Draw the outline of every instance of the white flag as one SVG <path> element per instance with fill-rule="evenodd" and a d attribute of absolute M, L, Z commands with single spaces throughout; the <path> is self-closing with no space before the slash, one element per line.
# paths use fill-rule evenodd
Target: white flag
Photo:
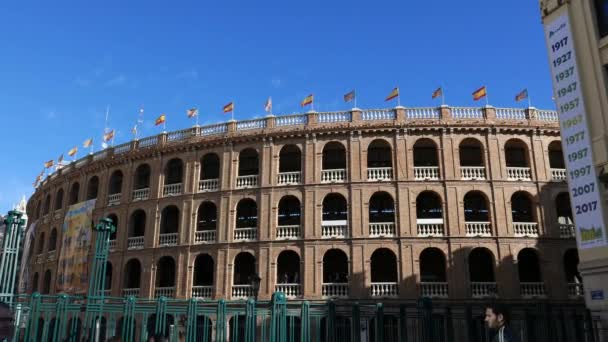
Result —
<path fill-rule="evenodd" d="M 269 97 L 266 102 L 265 105 L 265 111 L 267 112 L 271 112 L 272 110 L 272 101 L 271 97 Z"/>

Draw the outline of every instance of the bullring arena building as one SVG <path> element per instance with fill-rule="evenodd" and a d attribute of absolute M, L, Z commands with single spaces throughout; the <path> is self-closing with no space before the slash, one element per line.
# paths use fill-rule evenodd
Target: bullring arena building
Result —
<path fill-rule="evenodd" d="M 577 270 L 578 259 L 557 118 L 555 111 L 490 107 L 474 108 L 442 107 L 316 112 L 202 126 L 146 137 L 90 154 L 54 172 L 40 184 L 26 206 L 30 225 L 36 221 L 35 239 L 30 247 L 31 263 L 26 293 L 56 294 L 56 279 L 61 243 L 61 227 L 68 206 L 95 198 L 94 222 L 105 216 L 112 219 L 118 230 L 111 238 L 105 289 L 112 296 L 236 299 L 255 297 L 268 300 L 275 291 L 283 291 L 289 299 L 325 300 L 330 299 L 391 302 L 430 296 L 435 301 L 468 301 L 493 297 L 516 301 L 535 299 L 561 303 L 582 303 L 583 288 Z"/>

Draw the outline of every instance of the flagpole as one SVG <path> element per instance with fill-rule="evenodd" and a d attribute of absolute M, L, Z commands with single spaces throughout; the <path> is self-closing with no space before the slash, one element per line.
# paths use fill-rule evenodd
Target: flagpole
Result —
<path fill-rule="evenodd" d="M 489 98 L 487 88 L 486 86 L 486 93 L 485 97 L 486 101 L 486 106 L 489 106 Z"/>
<path fill-rule="evenodd" d="M 445 104 L 445 88 L 442 82 L 441 86 L 442 102 L 442 106 L 446 105 Z"/>
<path fill-rule="evenodd" d="M 400 102 L 400 98 L 399 89 L 398 91 L 398 97 L 397 95 L 398 103 L 398 107 L 402 106 L 401 105 Z"/>
<path fill-rule="evenodd" d="M 528 106 L 529 108 L 533 107 L 531 105 L 531 99 L 529 93 L 529 91 L 527 95 L 528 102 Z"/>
<path fill-rule="evenodd" d="M 358 108 L 357 105 L 357 92 L 355 87 L 354 92 L 354 104 L 355 106 L 353 107 Z"/>
<path fill-rule="evenodd" d="M 197 107 L 196 112 L 196 125 L 198 128 L 199 122 L 199 112 Z"/>
<path fill-rule="evenodd" d="M 235 121 L 234 116 L 234 114 L 235 104 L 233 100 L 231 100 L 232 106 L 231 115 L 232 121 Z"/>

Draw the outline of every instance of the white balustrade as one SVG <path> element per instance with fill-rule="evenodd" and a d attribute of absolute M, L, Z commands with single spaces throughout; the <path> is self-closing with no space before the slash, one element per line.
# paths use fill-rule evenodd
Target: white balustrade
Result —
<path fill-rule="evenodd" d="M 491 226 L 490 222 L 465 222 L 465 226 L 466 236 L 472 236 L 470 237 L 480 236 L 489 237 L 487 236 L 492 236 L 491 227 Z"/>
<path fill-rule="evenodd" d="M 143 189 L 138 189 L 133 191 L 133 201 L 144 200 L 150 199 L 149 198 L 150 188 L 141 188 Z"/>
<path fill-rule="evenodd" d="M 414 174 L 415 180 L 438 180 L 439 178 L 439 167 L 437 166 L 427 166 L 423 167 L 414 167 Z"/>
<path fill-rule="evenodd" d="M 159 246 L 168 246 L 177 245 L 178 241 L 178 233 L 166 233 L 164 234 L 159 234 Z"/>
<path fill-rule="evenodd" d="M 348 283 L 322 283 L 322 296 L 325 298 L 344 298 L 348 297 L 349 293 L 349 287 Z"/>
<path fill-rule="evenodd" d="M 109 240 L 108 242 L 109 250 L 113 251 L 114 250 L 116 249 L 117 245 L 117 240 L 113 239 L 115 240 Z"/>
<path fill-rule="evenodd" d="M 253 227 L 254 228 L 235 228 L 234 233 L 234 241 L 253 241 L 257 239 L 257 228 Z"/>
<path fill-rule="evenodd" d="M 385 181 L 389 181 L 393 179 L 393 172 L 392 167 L 375 167 L 373 168 L 368 168 L 368 180 L 373 181 L 379 181 L 383 180 Z"/>
<path fill-rule="evenodd" d="M 520 285 L 520 293 L 523 298 L 543 297 L 546 296 L 545 288 L 543 282 L 521 282 Z"/>
<path fill-rule="evenodd" d="M 583 297 L 584 295 L 584 290 L 583 283 L 568 283 L 568 296 L 572 298 L 576 298 Z"/>
<path fill-rule="evenodd" d="M 56 259 L 56 251 L 54 250 L 47 252 L 47 261 L 52 261 Z"/>
<path fill-rule="evenodd" d="M 300 170 L 295 172 L 283 172 L 278 174 L 278 185 L 283 185 L 300 184 L 301 180 L 301 174 Z"/>
<path fill-rule="evenodd" d="M 194 132 L 192 128 L 187 128 L 189 129 L 185 129 L 177 131 L 169 132 L 167 135 L 167 140 L 168 142 L 179 141 L 186 139 L 193 135 Z"/>
<path fill-rule="evenodd" d="M 123 288 L 122 291 L 122 295 L 125 296 L 130 297 L 130 296 L 134 297 L 138 297 L 139 295 L 140 289 L 138 288 Z"/>
<path fill-rule="evenodd" d="M 507 167 L 507 176 L 508 180 L 531 180 L 531 171 L 529 167 Z"/>
<path fill-rule="evenodd" d="M 406 115 L 407 119 L 440 119 L 440 112 L 439 108 L 433 107 L 423 107 L 421 108 L 406 108 Z"/>
<path fill-rule="evenodd" d="M 213 286 L 192 286 L 192 297 L 196 298 L 200 298 L 209 299 L 212 297 Z"/>
<path fill-rule="evenodd" d="M 371 297 L 396 297 L 398 294 L 398 286 L 397 282 L 372 282 L 370 291 Z"/>
<path fill-rule="evenodd" d="M 471 282 L 470 287 L 471 285 L 471 294 L 473 298 L 480 298 L 493 296 L 497 296 L 497 287 L 496 282 Z"/>
<path fill-rule="evenodd" d="M 538 237 L 539 233 L 538 228 L 538 224 L 535 222 L 513 222 L 513 226 L 514 236 L 519 237 Z"/>
<path fill-rule="evenodd" d="M 537 110 L 536 112 L 536 116 L 538 120 L 545 121 L 558 121 L 558 116 L 556 111 L 548 110 Z"/>
<path fill-rule="evenodd" d="M 481 119 L 484 117 L 483 112 L 481 108 L 467 107 L 451 107 L 450 109 L 452 117 L 458 119 Z"/>
<path fill-rule="evenodd" d="M 525 109 L 509 108 L 496 108 L 495 110 L 497 119 L 518 120 L 524 120 L 527 118 L 526 111 Z"/>
<path fill-rule="evenodd" d="M 266 127 L 266 119 L 256 119 L 252 120 L 248 120 L 242 121 L 237 122 L 236 127 L 237 131 L 256 129 L 261 129 Z"/>
<path fill-rule="evenodd" d="M 126 247 L 129 249 L 140 249 L 144 247 L 144 236 L 137 236 L 135 237 L 128 237 L 127 242 L 128 246 Z"/>
<path fill-rule="evenodd" d="M 256 187 L 258 184 L 258 175 L 248 175 L 246 176 L 238 176 L 236 182 L 236 187 L 239 188 L 247 188 Z"/>
<path fill-rule="evenodd" d="M 175 184 L 170 184 L 164 185 L 163 192 L 163 196 L 169 196 L 180 195 L 182 192 L 182 183 L 177 183 Z"/>
<path fill-rule="evenodd" d="M 147 137 L 142 139 L 138 141 L 138 146 L 137 144 L 138 149 L 142 149 L 147 148 L 152 146 L 157 145 L 158 141 L 158 136 L 150 136 L 152 137 Z"/>
<path fill-rule="evenodd" d="M 88 163 L 88 158 L 86 157 L 84 157 L 82 158 L 75 163 L 75 167 L 78 168 L 82 167 L 83 166 Z"/>
<path fill-rule="evenodd" d="M 208 242 L 212 242 L 216 241 L 216 231 L 214 230 L 205 230 L 201 231 L 196 231 L 195 234 L 195 242 L 198 243 Z"/>
<path fill-rule="evenodd" d="M 93 161 L 101 160 L 102 159 L 106 158 L 107 154 L 107 150 L 102 150 L 104 151 L 100 151 L 94 154 L 93 155 Z"/>
<path fill-rule="evenodd" d="M 62 210 L 63 209 L 57 209 L 56 211 L 55 209 L 54 215 L 54 219 L 58 220 L 59 219 L 61 218 Z"/>
<path fill-rule="evenodd" d="M 440 237 L 444 236 L 444 227 L 443 223 L 417 223 L 417 235 L 420 237 Z"/>
<path fill-rule="evenodd" d="M 43 254 L 40 254 L 36 255 L 36 257 L 35 262 L 39 264 L 42 263 L 43 263 L 44 259 L 44 255 Z"/>
<path fill-rule="evenodd" d="M 292 299 L 298 298 L 298 297 L 302 296 L 301 285 L 302 284 L 285 283 L 283 284 L 276 284 L 275 287 L 275 292 L 283 292 L 287 298 Z"/>
<path fill-rule="evenodd" d="M 345 238 L 347 235 L 347 230 L 348 226 L 344 223 L 333 223 L 330 221 L 323 221 L 322 224 L 322 238 Z M 344 221 L 339 221 L 342 222 Z"/>
<path fill-rule="evenodd" d="M 351 120 L 351 113 L 349 112 L 323 112 L 317 114 L 317 121 L 320 123 L 325 123 L 346 122 L 350 122 Z"/>
<path fill-rule="evenodd" d="M 563 224 L 559 223 L 560 238 L 575 238 L 575 228 L 574 224 Z"/>
<path fill-rule="evenodd" d="M 219 179 L 202 179 L 200 180 L 199 181 L 199 189 L 198 187 L 199 192 L 205 192 L 218 191 L 219 189 Z"/>
<path fill-rule="evenodd" d="M 288 225 L 284 226 L 278 226 L 277 229 L 277 238 L 278 240 L 299 239 L 300 237 L 300 225 Z"/>
<path fill-rule="evenodd" d="M 461 171 L 461 178 L 464 180 L 485 180 L 486 178 L 486 174 L 485 167 L 483 166 L 462 166 L 460 167 Z"/>
<path fill-rule="evenodd" d="M 246 299 L 250 297 L 254 297 L 255 295 L 253 285 L 232 285 L 232 299 Z"/>
<path fill-rule="evenodd" d="M 421 297 L 437 298 L 448 298 L 448 282 L 421 282 L 420 285 Z"/>
<path fill-rule="evenodd" d="M 552 168 L 551 171 L 551 179 L 554 181 L 565 181 L 567 176 L 567 172 L 566 169 L 558 169 Z"/>
<path fill-rule="evenodd" d="M 345 182 L 346 178 L 346 169 L 329 169 L 327 170 L 322 170 L 321 173 L 321 182 L 323 183 L 344 182 Z"/>
<path fill-rule="evenodd" d="M 225 124 L 218 124 L 206 126 L 201 127 L 200 131 L 200 135 L 203 136 L 213 135 L 226 133 L 228 129 L 227 124 L 223 123 Z"/>
<path fill-rule="evenodd" d="M 117 194 L 112 194 L 108 195 L 108 206 L 120 205 L 121 196 L 121 193 L 115 193 Z"/>
<path fill-rule="evenodd" d="M 391 237 L 395 236 L 395 223 L 393 222 L 375 222 L 369 224 L 369 230 L 370 237 Z"/>
<path fill-rule="evenodd" d="M 155 298 L 157 298 L 162 296 L 167 297 L 174 297 L 175 289 L 175 287 L 156 287 L 154 292 Z"/>
<path fill-rule="evenodd" d="M 394 120 L 395 118 L 395 114 L 394 110 L 388 109 L 371 109 L 369 110 L 363 110 L 361 114 L 361 119 L 365 121 L 372 120 Z"/>
<path fill-rule="evenodd" d="M 120 154 L 125 153 L 131 150 L 131 144 L 132 143 L 128 142 L 114 147 L 114 154 L 116 155 Z"/>
<path fill-rule="evenodd" d="M 303 125 L 307 124 L 308 120 L 308 119 L 307 115 L 289 115 L 287 116 L 277 116 L 275 119 L 275 126 L 278 127 L 284 126 Z"/>

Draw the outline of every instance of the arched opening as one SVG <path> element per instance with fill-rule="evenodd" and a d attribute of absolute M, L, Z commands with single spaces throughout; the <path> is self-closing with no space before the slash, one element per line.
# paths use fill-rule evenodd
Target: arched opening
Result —
<path fill-rule="evenodd" d="M 426 283 L 447 282 L 446 271 L 446 261 L 444 253 L 439 248 L 430 247 L 425 249 L 421 252 L 419 261 L 421 282 Z"/>
<path fill-rule="evenodd" d="M 146 218 L 146 214 L 142 209 L 138 209 L 131 214 L 128 235 L 129 238 L 134 237 L 143 237 L 145 233 Z"/>
<path fill-rule="evenodd" d="M 111 233 L 110 236 L 109 240 L 114 242 L 115 243 L 117 237 L 118 227 L 119 222 L 118 219 L 117 215 L 113 214 L 111 214 L 106 217 L 109 219 L 110 219 L 115 228 L 114 232 Z"/>
<path fill-rule="evenodd" d="M 160 234 L 174 234 L 178 233 L 179 223 L 179 209 L 175 206 L 171 205 L 164 208 L 161 213 L 161 217 Z"/>
<path fill-rule="evenodd" d="M 51 270 L 47 270 L 44 275 L 43 283 L 42 294 L 50 294 L 51 288 L 51 276 L 52 278 Z"/>
<path fill-rule="evenodd" d="M 324 198 L 322 206 L 322 237 L 344 237 L 347 235 L 348 219 L 348 214 L 347 201 L 341 194 L 335 193 L 331 193 Z"/>
<path fill-rule="evenodd" d="M 98 195 L 99 179 L 97 176 L 93 176 L 89 181 L 87 187 L 87 193 L 86 200 L 96 199 Z"/>
<path fill-rule="evenodd" d="M 299 226 L 301 221 L 301 205 L 299 199 L 294 196 L 287 195 L 281 198 L 278 205 L 278 226 Z"/>
<path fill-rule="evenodd" d="M 246 198 L 239 201 L 237 205 L 236 216 L 235 240 L 253 240 L 257 238 L 258 210 L 256 202 L 252 199 Z"/>
<path fill-rule="evenodd" d="M 394 223 L 395 219 L 395 210 L 394 201 L 390 194 L 383 192 L 375 192 L 371 197 L 369 203 L 369 219 L 370 223 Z"/>
<path fill-rule="evenodd" d="M 544 296 L 545 291 L 541 273 L 540 262 L 538 255 L 535 249 L 531 248 L 524 248 L 518 253 L 517 260 L 518 272 L 520 283 L 520 292 L 523 297 L 529 297 Z"/>
<path fill-rule="evenodd" d="M 44 251 L 45 238 L 45 234 L 46 233 L 42 232 L 39 237 L 38 242 L 38 247 L 37 254 L 39 255 L 43 253 Z"/>
<path fill-rule="evenodd" d="M 557 194 L 555 201 L 555 207 L 557 219 L 560 231 L 560 237 L 567 238 L 575 238 L 574 224 L 571 205 L 569 194 L 565 192 Z"/>
<path fill-rule="evenodd" d="M 115 170 L 111 175 L 109 184 L 108 193 L 110 195 L 117 194 L 121 193 L 122 189 L 123 173 L 119 170 Z"/>
<path fill-rule="evenodd" d="M 529 167 L 529 157 L 527 152 L 528 150 L 527 145 L 522 141 L 518 139 L 509 139 L 505 144 L 505 158 L 507 167 Z"/>
<path fill-rule="evenodd" d="M 78 202 L 78 198 L 80 189 L 79 183 L 75 182 L 77 183 L 72 184 L 71 188 L 70 189 L 70 193 L 68 205 L 72 205 Z"/>
<path fill-rule="evenodd" d="M 368 180 L 392 180 L 392 155 L 391 146 L 385 140 L 377 139 L 372 141 L 368 147 L 367 154 L 367 160 Z"/>
<path fill-rule="evenodd" d="M 175 262 L 173 258 L 169 256 L 164 256 L 158 260 L 157 264 L 156 277 L 156 296 L 163 295 L 168 297 L 172 297 L 174 293 L 175 279 L 175 275 L 176 271 L 175 266 Z"/>
<path fill-rule="evenodd" d="M 174 325 L 175 319 L 173 315 L 169 314 L 165 314 L 164 320 L 164 324 L 157 328 L 156 326 L 157 316 L 156 314 L 153 314 L 148 317 L 147 322 L 147 332 L 148 336 L 160 335 L 166 338 L 169 340 L 170 328 L 171 325 Z M 160 319 L 159 322 L 160 324 Z M 165 328 L 160 328 L 163 327 Z"/>
<path fill-rule="evenodd" d="M 35 272 L 32 279 L 32 283 L 31 287 L 32 289 L 32 293 L 37 292 L 38 292 L 39 286 L 39 274 L 36 272 Z"/>
<path fill-rule="evenodd" d="M 104 290 L 108 290 L 108 296 L 112 287 L 112 274 L 113 274 L 112 270 L 112 266 L 111 262 L 107 261 L 106 264 L 105 277 Z"/>
<path fill-rule="evenodd" d="M 296 172 L 301 172 L 301 152 L 298 146 L 291 144 L 282 147 L 279 154 L 279 173 Z"/>
<path fill-rule="evenodd" d="M 568 288 L 568 295 L 571 297 L 580 297 L 584 295 L 582 278 L 578 269 L 579 259 L 578 252 L 576 248 L 571 248 L 566 251 L 563 258 L 563 262 L 564 272 Z"/>
<path fill-rule="evenodd" d="M 194 285 L 193 292 L 193 297 L 210 297 L 210 290 L 208 295 L 198 295 L 198 292 L 204 292 L 202 288 L 198 290 L 202 291 L 195 291 L 197 287 L 209 287 L 209 291 L 213 285 L 214 277 L 214 263 L 213 258 L 208 254 L 204 253 L 198 255 L 195 260 L 194 266 L 194 270 L 193 285 Z"/>
<path fill-rule="evenodd" d="M 374 283 L 397 283 L 398 276 L 397 269 L 397 260 L 395 254 L 390 249 L 384 248 L 379 248 L 373 252 L 370 259 L 371 267 L 371 272 L 372 292 Z M 396 292 L 396 287 L 394 289 Z"/>
<path fill-rule="evenodd" d="M 63 189 L 59 189 L 57 192 L 55 199 L 55 203 L 54 210 L 57 210 L 62 209 L 63 205 L 63 201 L 64 193 Z"/>
<path fill-rule="evenodd" d="M 233 285 L 251 285 L 256 274 L 255 264 L 256 262 L 255 257 L 251 254 L 247 252 L 240 252 L 236 257 L 234 261 L 234 268 Z"/>
<path fill-rule="evenodd" d="M 554 141 L 549 144 L 548 148 L 549 162 L 551 169 L 565 169 L 565 164 L 563 155 L 562 146 L 560 141 Z"/>
<path fill-rule="evenodd" d="M 430 191 L 422 191 L 417 197 L 416 202 L 417 224 L 417 230 L 418 236 L 443 236 L 443 213 L 441 199 L 437 193 Z"/>
<path fill-rule="evenodd" d="M 202 315 L 198 315 L 196 321 L 196 331 L 197 341 L 211 342 L 212 340 L 213 324 L 211 319 L 206 316 Z M 243 339 L 238 341 L 244 341 Z"/>
<path fill-rule="evenodd" d="M 197 214 L 197 231 L 207 231 L 216 230 L 217 222 L 217 209 L 216 205 L 212 202 L 206 202 L 201 203 L 198 209 Z"/>
<path fill-rule="evenodd" d="M 246 341 L 246 316 L 241 314 L 236 314 L 231 317 L 229 321 L 229 341 Z"/>
<path fill-rule="evenodd" d="M 494 273 L 494 255 L 488 249 L 479 247 L 473 249 L 470 253 L 468 259 L 469 273 L 469 277 L 471 289 L 471 295 L 474 297 L 483 297 L 496 295 L 497 291 Z"/>
<path fill-rule="evenodd" d="M 242 176 L 259 175 L 259 159 L 258 152 L 252 148 L 248 148 L 243 150 L 239 153 L 239 157 L 238 176 Z"/>
<path fill-rule="evenodd" d="M 48 250 L 49 252 L 54 251 L 56 250 L 57 238 L 57 229 L 55 228 L 53 228 L 49 239 L 49 243 Z"/>
<path fill-rule="evenodd" d="M 460 143 L 459 147 L 459 151 L 460 167 L 484 167 L 483 148 L 481 143 L 479 140 L 472 138 L 466 138 Z"/>
<path fill-rule="evenodd" d="M 183 167 L 183 163 L 181 159 L 175 158 L 169 161 L 166 166 L 164 171 L 165 175 L 165 185 L 178 184 L 182 184 Z"/>
<path fill-rule="evenodd" d="M 488 205 L 486 198 L 482 192 L 476 191 L 469 191 L 464 197 L 464 212 L 465 222 L 490 222 L 489 214 Z"/>
<path fill-rule="evenodd" d="M 285 250 L 280 253 L 277 259 L 277 265 L 276 284 L 300 284 L 300 257 L 295 251 Z M 290 288 L 287 286 L 277 287 L 277 291 L 281 291 L 290 297 L 290 296 L 299 295 L 299 288 Z M 292 294 L 292 290 L 298 292 Z"/>
<path fill-rule="evenodd" d="M 416 141 L 413 147 L 414 167 L 439 167 L 438 158 L 437 147 L 434 141 L 430 139 L 426 138 L 421 138 Z"/>
<path fill-rule="evenodd" d="M 323 284 L 334 283 L 347 283 L 349 275 L 348 268 L 348 259 L 346 255 L 342 250 L 336 249 L 330 249 L 324 254 L 323 261 Z"/>
<path fill-rule="evenodd" d="M 519 191 L 513 194 L 511 198 L 512 216 L 512 220 L 514 223 L 519 222 L 535 222 L 532 203 L 530 196 L 527 192 Z"/>
<path fill-rule="evenodd" d="M 134 190 L 139 190 L 148 188 L 150 187 L 151 167 L 147 164 L 140 164 L 136 169 L 134 176 L 134 187 L 133 185 Z"/>
<path fill-rule="evenodd" d="M 139 294 L 141 275 L 142 270 L 141 265 L 138 259 L 130 259 L 126 264 L 124 269 L 123 292 L 124 295 L 137 295 Z"/>
<path fill-rule="evenodd" d="M 45 198 L 43 209 L 43 215 L 47 215 L 50 211 L 51 205 L 51 198 L 50 194 L 47 194 Z"/>
<path fill-rule="evenodd" d="M 322 170 L 329 170 L 346 169 L 346 151 L 344 145 L 335 141 L 333 141 L 326 144 L 323 149 L 322 164 Z"/>
<path fill-rule="evenodd" d="M 220 159 L 216 153 L 206 153 L 201 160 L 201 168 L 200 179 L 202 180 L 219 179 L 220 171 Z"/>

